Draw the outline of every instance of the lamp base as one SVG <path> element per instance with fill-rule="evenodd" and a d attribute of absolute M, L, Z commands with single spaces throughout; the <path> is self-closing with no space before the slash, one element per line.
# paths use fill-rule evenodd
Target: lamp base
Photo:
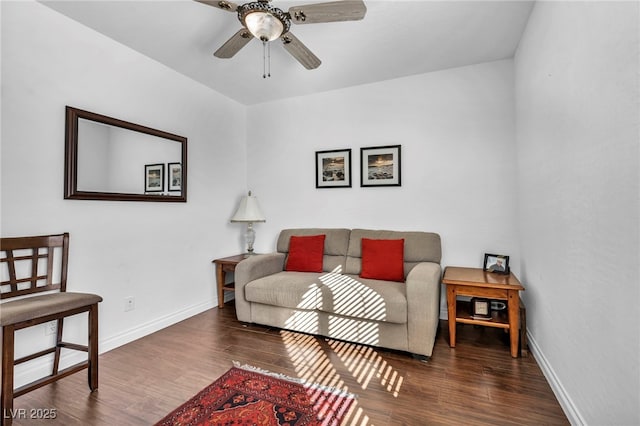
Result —
<path fill-rule="evenodd" d="M 255 232 L 253 229 L 253 223 L 248 221 L 247 225 L 247 229 L 245 235 L 246 240 L 247 244 L 247 253 L 245 253 L 250 255 L 254 253 L 253 245 L 255 240 Z"/>

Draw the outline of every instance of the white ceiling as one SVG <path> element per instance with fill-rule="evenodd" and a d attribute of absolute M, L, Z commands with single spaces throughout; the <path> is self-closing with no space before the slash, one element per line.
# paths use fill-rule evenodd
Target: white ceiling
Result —
<path fill-rule="evenodd" d="M 277 39 L 271 46 L 271 78 L 263 79 L 262 44 L 254 39 L 231 59 L 220 59 L 213 56 L 214 52 L 241 27 L 235 13 L 231 13 L 190 0 L 162 1 L 41 1 L 46 5 L 95 30 L 245 105 L 310 94 L 461 66 L 513 57 L 533 5 L 532 1 L 394 1 L 364 0 L 368 11 L 362 21 L 297 25 L 292 23 L 291 32 L 322 60 L 322 64 L 316 70 L 307 70 L 285 51 Z M 285 11 L 293 5 L 321 3 L 313 0 L 275 1 L 271 4 Z"/>

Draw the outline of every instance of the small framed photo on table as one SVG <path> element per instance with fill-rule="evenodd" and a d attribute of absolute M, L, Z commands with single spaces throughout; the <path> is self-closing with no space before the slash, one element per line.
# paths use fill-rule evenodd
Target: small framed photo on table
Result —
<path fill-rule="evenodd" d="M 316 151 L 316 188 L 328 188 L 351 187 L 351 149 L 340 149 L 342 150 Z"/>
<path fill-rule="evenodd" d="M 471 300 L 471 314 L 473 319 L 490 320 L 492 316 L 491 300 L 484 298 L 473 297 Z"/>
<path fill-rule="evenodd" d="M 145 192 L 164 192 L 164 164 L 149 164 L 145 166 Z"/>
<path fill-rule="evenodd" d="M 484 259 L 483 270 L 485 271 L 497 273 L 502 274 L 510 274 L 509 263 L 509 256 L 505 255 L 493 254 L 484 253 Z"/>

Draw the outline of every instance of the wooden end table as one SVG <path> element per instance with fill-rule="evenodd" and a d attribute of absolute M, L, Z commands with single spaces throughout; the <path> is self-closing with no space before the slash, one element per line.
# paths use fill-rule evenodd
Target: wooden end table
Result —
<path fill-rule="evenodd" d="M 505 274 L 492 273 L 479 268 L 446 267 L 443 278 L 443 282 L 447 287 L 447 299 L 450 346 L 455 348 L 456 342 L 456 323 L 462 323 L 501 328 L 508 330 L 510 335 L 510 349 L 512 357 L 518 357 L 519 325 L 524 327 L 524 321 L 520 321 L 520 303 L 519 292 L 525 290 L 513 273 Z M 492 299 L 506 300 L 508 313 L 506 318 L 494 314 L 490 320 L 484 320 L 473 318 L 470 311 L 466 310 L 457 300 L 457 296 L 482 297 Z M 521 342 L 524 348 L 525 342 Z"/>
<path fill-rule="evenodd" d="M 224 308 L 224 291 L 235 291 L 234 283 L 226 283 L 226 272 L 235 272 L 236 267 L 240 262 L 249 256 L 245 254 L 241 254 L 213 260 L 212 263 L 214 263 L 216 268 L 216 278 L 218 297 L 218 308 Z"/>

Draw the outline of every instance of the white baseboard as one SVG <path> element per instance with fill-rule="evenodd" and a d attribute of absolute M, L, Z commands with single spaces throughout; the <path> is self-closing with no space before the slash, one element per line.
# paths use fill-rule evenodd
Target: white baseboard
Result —
<path fill-rule="evenodd" d="M 125 331 L 119 334 L 100 341 L 99 348 L 101 354 L 160 330 L 183 320 L 191 317 L 214 307 L 213 301 L 209 301 L 198 304 L 139 325 L 131 329 Z"/>
<path fill-rule="evenodd" d="M 551 365 L 546 358 L 535 340 L 531 334 L 527 332 L 529 350 L 534 357 L 553 391 L 561 406 L 571 425 L 578 426 L 586 425 L 584 418 L 580 415 L 579 411 L 562 385 Z"/>
<path fill-rule="evenodd" d="M 208 302 L 202 303 L 187 308 L 155 319 L 136 326 L 119 334 L 107 338 L 99 341 L 99 353 L 101 354 L 155 332 L 205 311 L 215 306 L 212 300 Z M 14 387 L 18 387 L 43 377 L 50 375 L 53 363 L 53 355 L 39 358 L 20 366 L 16 367 L 14 378 Z M 60 361 L 60 370 L 87 359 L 86 354 L 75 351 L 63 350 Z"/>

